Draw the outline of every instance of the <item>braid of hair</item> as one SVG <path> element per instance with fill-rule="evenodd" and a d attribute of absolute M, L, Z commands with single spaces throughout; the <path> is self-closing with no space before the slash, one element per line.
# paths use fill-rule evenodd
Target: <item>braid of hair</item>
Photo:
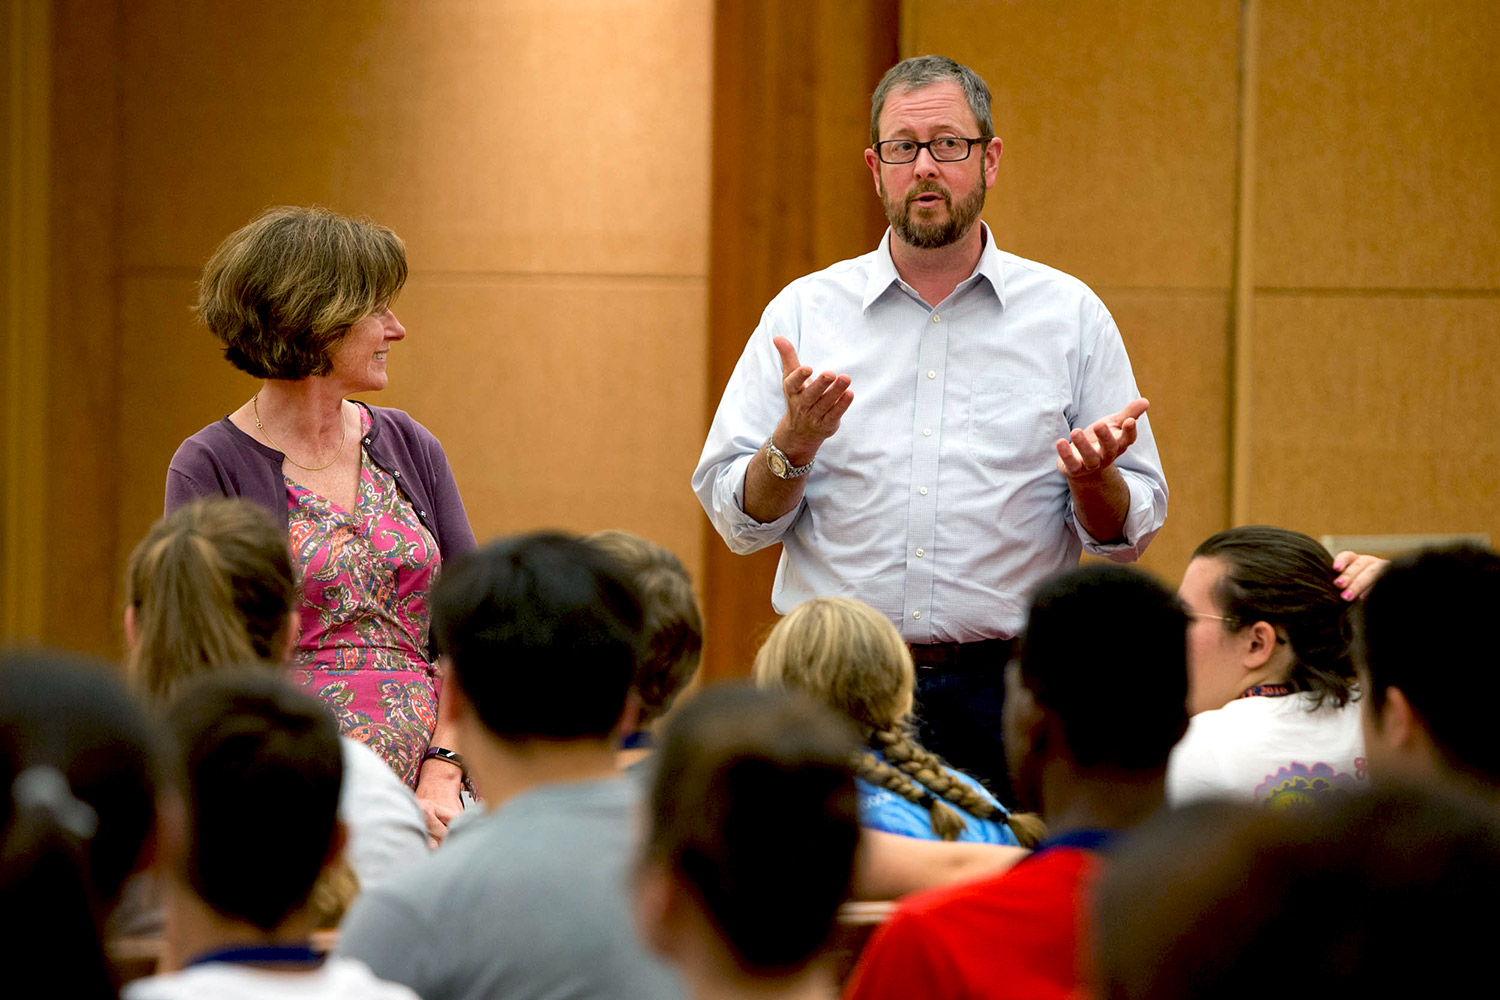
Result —
<path fill-rule="evenodd" d="M 854 763 L 858 776 L 872 784 L 892 792 L 913 803 L 927 808 L 932 829 L 942 840 L 954 840 L 964 831 L 965 824 L 961 816 L 929 791 L 873 752 L 861 752 L 856 754 Z"/>
<path fill-rule="evenodd" d="M 988 800 L 965 783 L 955 778 L 939 757 L 924 748 L 902 730 L 885 730 L 876 734 L 876 739 L 888 760 L 930 790 L 976 818 L 986 820 L 1003 816 L 1004 810 Z"/>

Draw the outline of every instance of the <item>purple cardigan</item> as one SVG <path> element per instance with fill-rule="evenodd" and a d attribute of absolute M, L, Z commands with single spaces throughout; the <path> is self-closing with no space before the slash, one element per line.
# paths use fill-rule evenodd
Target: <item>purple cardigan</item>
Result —
<path fill-rule="evenodd" d="M 475 539 L 442 447 L 432 434 L 403 411 L 355 402 L 370 412 L 371 427 L 361 443 L 373 462 L 391 475 L 425 527 L 436 537 L 442 561 L 448 562 L 476 547 Z M 287 493 L 282 473 L 283 454 L 254 440 L 225 417 L 195 433 L 181 444 L 168 465 L 164 505 L 167 513 L 196 499 L 207 497 L 241 497 L 258 503 L 274 513 L 285 528 L 288 523 Z"/>

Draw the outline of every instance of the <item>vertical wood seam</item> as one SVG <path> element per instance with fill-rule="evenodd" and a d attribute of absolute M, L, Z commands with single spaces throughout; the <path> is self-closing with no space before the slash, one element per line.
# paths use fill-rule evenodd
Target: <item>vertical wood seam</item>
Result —
<path fill-rule="evenodd" d="M 1229 468 L 1228 525 L 1244 524 L 1250 517 L 1251 495 L 1251 442 L 1254 279 L 1253 232 L 1256 163 L 1257 67 L 1259 0 L 1241 0 L 1239 43 L 1239 94 L 1236 175 L 1234 270 L 1232 277 L 1232 311 L 1229 329 L 1228 380 L 1230 398 L 1228 427 Z"/>
<path fill-rule="evenodd" d="M 50 4 L 44 0 L 21 0 L 9 6 L 6 155 L 10 164 L 7 180 L 5 220 L 6 256 L 4 324 L 8 361 L 4 375 L 3 431 L 3 501 L 5 541 L 0 583 L 0 633 L 10 640 L 40 639 L 43 625 L 44 557 L 46 502 L 46 414 L 49 170 L 50 57 Z"/>

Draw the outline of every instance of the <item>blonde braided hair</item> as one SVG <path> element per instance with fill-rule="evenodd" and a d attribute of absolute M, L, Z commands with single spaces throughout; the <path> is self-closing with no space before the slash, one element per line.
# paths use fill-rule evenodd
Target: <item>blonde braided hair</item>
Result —
<path fill-rule="evenodd" d="M 890 620 L 865 603 L 848 598 L 830 597 L 810 600 L 793 609 L 772 630 L 756 656 L 753 672 L 757 685 L 794 687 L 814 696 L 858 723 L 870 737 L 871 749 L 856 755 L 855 764 L 860 777 L 927 809 L 934 833 L 946 841 L 958 838 L 968 826 L 959 810 L 979 819 L 1003 819 L 1024 847 L 1040 839 L 1041 821 L 1028 814 L 1010 814 L 955 777 L 940 758 L 918 745 L 904 726 L 914 707 L 915 669 L 909 650 Z"/>

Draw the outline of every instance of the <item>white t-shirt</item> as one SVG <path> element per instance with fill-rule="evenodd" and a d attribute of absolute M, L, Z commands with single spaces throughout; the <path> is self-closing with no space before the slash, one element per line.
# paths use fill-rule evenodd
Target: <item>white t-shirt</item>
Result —
<path fill-rule="evenodd" d="M 348 829 L 350 839 L 344 856 L 364 889 L 376 884 L 429 856 L 428 839 L 422 811 L 413 794 L 377 753 L 358 741 L 345 737 L 340 739 L 345 774 L 339 804 L 339 817 Z"/>
<path fill-rule="evenodd" d="M 1362 790 L 1368 785 L 1358 702 L 1352 700 L 1339 709 L 1326 700 L 1321 709 L 1309 710 L 1315 696 L 1305 692 L 1278 697 L 1257 696 L 1235 699 L 1220 709 L 1192 716 L 1186 733 L 1171 754 L 1167 776 L 1167 802 L 1175 807 L 1201 799 L 1224 798 L 1263 803 L 1276 809 L 1303 804 L 1333 792 Z"/>
<path fill-rule="evenodd" d="M 319 968 L 295 972 L 273 971 L 225 962 L 214 962 L 190 967 L 181 971 L 148 977 L 129 983 L 122 993 L 124 1000 L 195 1000 L 210 997 L 220 1000 L 418 1000 L 417 995 L 404 985 L 377 979 L 365 964 L 355 959 L 330 955 Z"/>

